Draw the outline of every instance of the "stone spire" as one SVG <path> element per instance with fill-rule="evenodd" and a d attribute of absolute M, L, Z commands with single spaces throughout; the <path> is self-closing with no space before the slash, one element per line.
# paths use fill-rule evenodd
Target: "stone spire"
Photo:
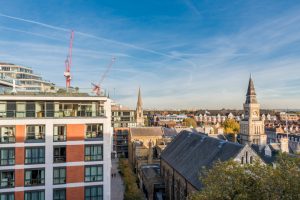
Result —
<path fill-rule="evenodd" d="M 246 96 L 246 102 L 244 103 L 248 104 L 253 103 L 257 103 L 256 95 L 253 81 L 251 75 L 250 76 L 249 81 L 248 88 Z"/>
<path fill-rule="evenodd" d="M 140 108 L 138 107 L 142 108 L 142 101 L 140 88 L 139 87 L 138 95 L 137 108 Z"/>
<path fill-rule="evenodd" d="M 136 111 L 136 122 L 138 127 L 144 126 L 144 118 L 143 113 L 142 102 L 141 91 L 139 87 L 138 96 Z"/>

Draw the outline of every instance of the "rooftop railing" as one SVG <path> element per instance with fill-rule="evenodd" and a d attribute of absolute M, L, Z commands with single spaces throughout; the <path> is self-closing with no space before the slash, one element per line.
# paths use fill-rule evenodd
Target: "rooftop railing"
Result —
<path fill-rule="evenodd" d="M 43 111 L 33 111 L 27 110 L 29 111 L 22 111 L 9 110 L 5 111 L 0 111 L 0 119 L 3 118 L 52 118 L 79 117 L 105 117 L 105 112 L 104 110 L 100 111 L 88 111 L 68 110 L 63 110 L 55 111 L 51 110 Z"/>

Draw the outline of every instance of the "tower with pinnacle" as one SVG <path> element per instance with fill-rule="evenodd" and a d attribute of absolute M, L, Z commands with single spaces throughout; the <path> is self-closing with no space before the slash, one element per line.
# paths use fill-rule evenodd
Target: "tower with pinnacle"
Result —
<path fill-rule="evenodd" d="M 143 127 L 144 125 L 144 118 L 143 114 L 142 101 L 141 92 L 139 87 L 138 96 L 136 111 L 136 121 L 137 127 Z"/>
<path fill-rule="evenodd" d="M 244 119 L 240 122 L 240 142 L 243 144 L 250 144 L 265 145 L 266 143 L 266 137 L 267 137 L 265 133 L 264 122 L 261 118 L 260 115 L 260 105 L 257 100 L 253 81 L 251 75 L 250 76 L 246 97 L 246 100 L 244 104 L 244 109 L 245 115 Z"/>

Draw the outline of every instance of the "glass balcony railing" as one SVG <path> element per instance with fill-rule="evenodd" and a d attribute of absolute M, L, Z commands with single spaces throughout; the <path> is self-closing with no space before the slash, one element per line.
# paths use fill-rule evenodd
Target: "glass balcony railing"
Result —
<path fill-rule="evenodd" d="M 0 138 L 0 143 L 15 143 L 16 139 L 14 135 L 2 135 Z"/>
<path fill-rule="evenodd" d="M 105 111 L 88 111 L 68 110 L 63 110 L 55 111 L 51 110 L 43 111 L 21 111 L 10 110 L 6 111 L 0 111 L 0 118 L 55 118 L 74 117 L 105 117 Z"/>

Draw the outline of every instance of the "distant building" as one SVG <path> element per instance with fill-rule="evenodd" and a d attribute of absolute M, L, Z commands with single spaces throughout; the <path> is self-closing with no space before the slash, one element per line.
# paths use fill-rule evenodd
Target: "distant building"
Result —
<path fill-rule="evenodd" d="M 116 104 L 112 104 L 112 125 L 114 129 L 113 142 L 113 157 L 116 154 L 117 157 L 123 157 L 127 158 L 128 156 L 128 142 L 129 128 L 132 127 L 136 127 L 135 112 L 135 110 L 130 109 L 127 107 L 120 105 Z"/>
<path fill-rule="evenodd" d="M 55 92 L 54 84 L 48 81 L 41 79 L 43 78 L 39 75 L 35 74 L 31 68 L 19 65 L 12 64 L 8 63 L 0 63 L 0 89 L 2 89 L 2 92 L 11 92 L 9 91 L 13 89 L 14 85 L 17 91 L 28 92 Z"/>
<path fill-rule="evenodd" d="M 260 105 L 257 100 L 253 81 L 251 77 L 250 76 L 248 88 L 246 96 L 246 100 L 244 104 L 245 118 L 241 121 L 240 122 L 240 142 L 243 144 L 250 144 L 265 145 L 267 141 L 267 137 L 265 133 L 264 121 L 260 118 Z"/>

